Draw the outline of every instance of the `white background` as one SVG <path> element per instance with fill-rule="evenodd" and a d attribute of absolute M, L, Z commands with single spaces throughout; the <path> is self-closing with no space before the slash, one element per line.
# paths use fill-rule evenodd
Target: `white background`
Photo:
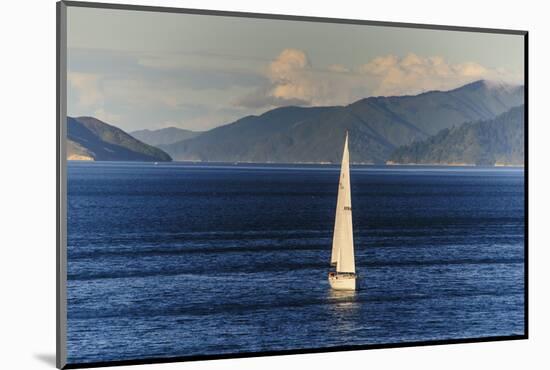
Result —
<path fill-rule="evenodd" d="M 0 186 L 0 262 L 0 369 L 30 369 L 53 368 L 55 349 L 55 43 L 55 2 L 51 0 L 21 1 L 12 0 L 2 3 L 0 58 L 1 62 L 0 161 L 2 167 Z M 550 314 L 548 284 L 550 265 L 546 232 L 549 228 L 548 207 L 548 153 L 550 126 L 547 113 L 550 107 L 548 90 L 549 50 L 549 23 L 544 1 L 488 1 L 472 0 L 436 1 L 412 0 L 363 1 L 343 0 L 334 1 L 274 0 L 259 2 L 243 0 L 167 1 L 126 1 L 138 4 L 359 19 L 529 30 L 529 127 L 529 192 L 530 340 L 519 341 L 347 352 L 140 366 L 135 369 L 250 369 L 311 368 L 321 369 L 338 368 L 479 369 L 486 368 L 511 369 L 548 367 L 550 346 L 549 323 Z"/>

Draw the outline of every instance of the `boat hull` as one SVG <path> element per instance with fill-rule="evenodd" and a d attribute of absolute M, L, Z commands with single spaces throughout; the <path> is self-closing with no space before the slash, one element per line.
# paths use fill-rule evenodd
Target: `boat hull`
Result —
<path fill-rule="evenodd" d="M 335 290 L 356 290 L 356 274 L 338 274 L 330 273 L 328 278 L 331 288 Z"/>

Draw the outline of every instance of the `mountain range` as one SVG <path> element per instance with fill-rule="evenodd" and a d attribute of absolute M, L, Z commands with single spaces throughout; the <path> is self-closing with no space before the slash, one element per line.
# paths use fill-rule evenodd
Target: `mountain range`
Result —
<path fill-rule="evenodd" d="M 412 164 L 452 164 L 475 165 L 524 165 L 524 106 L 520 105 L 492 119 L 483 121 L 465 123 L 457 127 L 446 128 L 428 139 L 398 148 L 391 156 L 389 163 Z"/>
<path fill-rule="evenodd" d="M 339 162 L 345 133 L 349 131 L 351 160 L 360 163 L 385 163 L 397 148 L 427 139 L 444 129 L 458 126 L 463 123 L 491 119 L 524 102 L 524 87 L 490 82 L 481 80 L 449 91 L 433 91 L 410 96 L 369 97 L 345 106 L 311 107 L 286 106 L 274 109 L 257 116 L 253 115 L 244 117 L 234 122 L 204 132 L 190 138 L 168 144 L 157 144 L 176 160 L 216 161 L 225 162 Z"/>
<path fill-rule="evenodd" d="M 147 129 L 134 131 L 130 132 L 130 135 L 139 140 L 143 142 L 153 146 L 164 145 L 168 145 L 194 137 L 200 134 L 200 132 L 182 129 L 174 127 L 169 127 L 156 130 L 151 130 Z"/>
<path fill-rule="evenodd" d="M 126 161 L 171 161 L 171 157 L 166 153 L 160 149 L 141 142 L 117 127 L 108 124 L 92 117 L 77 117 L 79 118 L 67 117 L 67 159 L 72 160 L 86 160 L 107 161 L 111 160 Z"/>
<path fill-rule="evenodd" d="M 523 157 L 523 120 L 519 120 L 520 108 L 512 109 L 524 104 L 524 87 L 480 80 L 449 91 L 431 91 L 415 95 L 365 98 L 345 106 L 307 107 L 288 106 L 272 109 L 260 115 L 251 115 L 204 132 L 196 132 L 173 127 L 157 130 L 134 131 L 129 134 L 118 128 L 91 117 L 68 118 L 68 159 L 158 161 L 181 160 L 222 162 L 293 163 L 339 163 L 345 132 L 349 132 L 351 162 L 382 164 L 388 162 L 411 163 L 488 163 L 519 164 Z M 442 154 L 447 149 L 453 153 Z M 510 114 L 501 115 L 511 110 Z"/>

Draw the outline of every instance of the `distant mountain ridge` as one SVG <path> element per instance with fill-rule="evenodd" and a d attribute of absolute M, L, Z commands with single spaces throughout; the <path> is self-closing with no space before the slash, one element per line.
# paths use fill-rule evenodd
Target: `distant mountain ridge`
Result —
<path fill-rule="evenodd" d="M 312 107 L 283 107 L 274 109 L 257 116 L 247 116 L 229 124 L 204 132 L 197 136 L 174 143 L 159 146 L 177 160 L 187 160 L 233 162 L 278 162 L 283 163 L 306 162 L 339 162 L 345 131 L 349 131 L 351 161 L 362 163 L 385 163 L 397 148 L 428 138 L 441 130 L 472 121 L 488 120 L 524 102 L 524 86 L 513 86 L 482 81 L 477 81 L 449 91 L 432 91 L 412 96 L 372 97 L 362 99 L 346 106 Z"/>
<path fill-rule="evenodd" d="M 166 153 L 160 149 L 141 142 L 117 127 L 108 124 L 92 117 L 77 117 L 79 118 L 67 117 L 67 159 L 71 160 L 122 161 L 171 161 L 171 157 Z"/>
<path fill-rule="evenodd" d="M 398 148 L 391 156 L 390 163 L 405 164 L 452 164 L 475 165 L 524 165 L 524 106 L 520 105 L 490 120 L 465 123 L 457 127 L 443 129 L 435 135 L 423 141 L 416 142 L 412 144 Z"/>
<path fill-rule="evenodd" d="M 130 132 L 130 135 L 139 140 L 147 144 L 154 146 L 163 145 L 167 145 L 194 137 L 200 134 L 202 132 L 199 132 L 172 127 L 169 127 L 156 130 L 151 130 L 147 129 L 134 131 Z"/>

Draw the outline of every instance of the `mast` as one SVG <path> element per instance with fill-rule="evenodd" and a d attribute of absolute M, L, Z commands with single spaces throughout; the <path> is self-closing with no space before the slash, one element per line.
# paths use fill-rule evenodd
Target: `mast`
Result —
<path fill-rule="evenodd" d="M 355 273 L 354 250 L 353 233 L 352 216 L 351 199 L 350 178 L 349 161 L 348 138 L 348 133 L 346 132 L 340 175 L 337 202 L 331 260 L 331 265 L 336 265 L 336 272 L 342 272 Z"/>

